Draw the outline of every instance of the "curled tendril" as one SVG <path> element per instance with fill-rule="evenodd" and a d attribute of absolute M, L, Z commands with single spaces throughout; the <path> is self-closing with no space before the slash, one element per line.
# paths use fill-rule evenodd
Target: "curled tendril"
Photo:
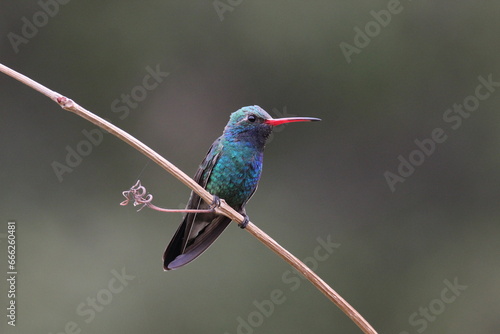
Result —
<path fill-rule="evenodd" d="M 142 186 L 140 180 L 138 180 L 135 185 L 133 185 L 129 190 L 121 192 L 126 199 L 119 204 L 123 206 L 127 206 L 131 200 L 134 206 L 142 205 L 137 211 L 142 210 L 146 206 L 148 206 L 152 203 L 153 195 L 147 193 L 146 187 Z"/>
<path fill-rule="evenodd" d="M 214 197 L 214 201 L 211 206 L 207 209 L 166 209 L 158 207 L 152 204 L 153 196 L 152 194 L 147 194 L 147 191 L 145 187 L 141 185 L 140 180 L 138 180 L 129 190 L 121 192 L 126 199 L 119 204 L 123 206 L 127 206 L 131 200 L 134 206 L 142 206 L 136 211 L 140 211 L 146 206 L 151 209 L 162 212 L 170 212 L 193 213 L 213 213 L 220 204 L 220 200 L 218 197 Z"/>

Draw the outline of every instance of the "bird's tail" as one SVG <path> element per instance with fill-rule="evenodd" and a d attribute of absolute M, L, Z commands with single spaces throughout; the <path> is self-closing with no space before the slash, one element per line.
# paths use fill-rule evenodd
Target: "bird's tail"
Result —
<path fill-rule="evenodd" d="M 194 218 L 188 213 L 179 227 L 170 243 L 165 250 L 163 257 L 163 262 L 164 270 L 171 270 L 176 269 L 185 265 L 192 261 L 202 254 L 219 236 L 230 223 L 231 219 L 221 215 L 214 216 L 212 215 L 206 215 L 212 217 L 208 219 L 208 224 L 201 229 L 197 235 L 190 240 L 186 241 L 191 231 L 187 227 L 189 220 Z M 198 215 L 196 224 L 203 224 L 198 220 L 201 215 Z"/>

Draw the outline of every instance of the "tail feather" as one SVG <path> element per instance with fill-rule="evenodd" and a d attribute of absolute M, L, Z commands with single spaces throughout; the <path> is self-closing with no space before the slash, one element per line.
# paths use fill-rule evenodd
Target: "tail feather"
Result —
<path fill-rule="evenodd" d="M 195 259 L 200 255 L 214 242 L 230 223 L 231 219 L 224 216 L 218 215 L 207 222 L 197 222 L 194 224 L 207 224 L 195 237 L 190 240 L 186 240 L 191 232 L 191 228 L 188 228 L 188 219 L 194 219 L 188 214 L 178 229 L 170 243 L 164 252 L 163 261 L 164 270 L 172 270 L 183 266 L 189 263 Z"/>

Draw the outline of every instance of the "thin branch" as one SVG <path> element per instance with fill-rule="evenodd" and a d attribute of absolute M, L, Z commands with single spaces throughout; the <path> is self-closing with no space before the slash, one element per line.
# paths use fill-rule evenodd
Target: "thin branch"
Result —
<path fill-rule="evenodd" d="M 64 109 L 72 112 L 109 132 L 122 140 L 152 160 L 195 192 L 207 203 L 211 203 L 213 196 L 199 185 L 190 177 L 164 158 L 137 139 L 114 125 L 83 108 L 73 101 L 25 76 L 1 64 L 0 65 L 0 71 L 36 90 L 45 95 L 57 103 Z M 303 275 L 319 290 L 336 305 L 366 334 L 375 334 L 377 333 L 373 328 L 359 313 L 325 282 L 309 268 L 303 263 L 255 225 L 249 222 L 246 228 L 247 231 L 276 253 Z M 242 223 L 245 218 L 229 206 L 222 198 L 220 207 L 216 208 L 216 213 L 224 215 L 238 223 Z"/>

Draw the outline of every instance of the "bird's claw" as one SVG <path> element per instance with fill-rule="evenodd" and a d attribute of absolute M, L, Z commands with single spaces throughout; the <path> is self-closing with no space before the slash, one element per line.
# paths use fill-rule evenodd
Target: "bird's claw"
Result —
<path fill-rule="evenodd" d="M 215 195 L 213 195 L 213 200 L 210 206 L 210 209 L 214 210 L 219 207 L 220 207 L 221 203 L 221 201 L 219 197 Z"/>
<path fill-rule="evenodd" d="M 247 215 L 242 216 L 244 217 L 244 218 L 243 222 L 239 223 L 238 225 L 241 229 L 245 229 L 249 222 L 249 219 Z"/>

